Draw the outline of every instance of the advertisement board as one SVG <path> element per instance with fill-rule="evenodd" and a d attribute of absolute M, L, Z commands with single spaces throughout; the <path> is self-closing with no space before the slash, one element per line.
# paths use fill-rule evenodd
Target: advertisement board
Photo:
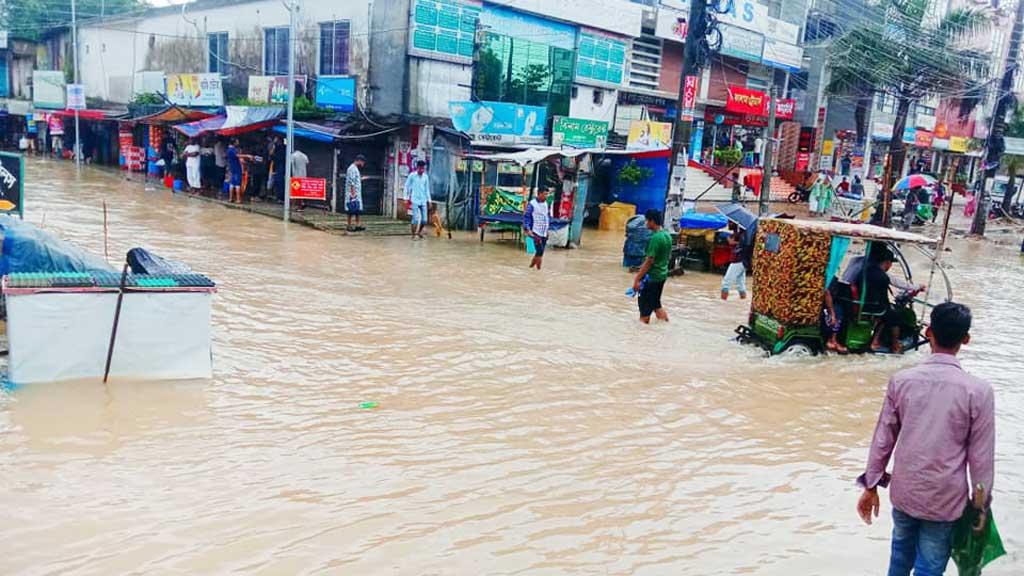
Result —
<path fill-rule="evenodd" d="M 291 182 L 291 187 L 290 198 L 294 200 L 326 200 L 326 179 L 320 178 L 292 177 Z"/>
<path fill-rule="evenodd" d="M 63 71 L 55 71 L 35 70 L 32 77 L 33 85 L 33 106 L 39 108 L 64 109 L 66 93 L 65 86 L 65 76 Z"/>
<path fill-rule="evenodd" d="M 764 46 L 764 36 L 758 33 L 726 24 L 719 24 L 722 37 L 722 43 L 719 51 L 721 55 L 729 56 L 757 63 L 761 63 Z"/>
<path fill-rule="evenodd" d="M 799 37 L 800 27 L 785 21 L 770 17 L 768 6 L 755 0 L 734 0 L 728 4 L 728 10 L 722 14 L 715 13 L 716 19 L 721 23 L 744 29 L 778 41 L 794 45 L 799 44 Z M 684 19 L 688 14 L 690 5 L 689 0 L 661 0 L 658 12 L 658 22 L 656 26 L 656 36 L 667 38 L 661 34 L 665 30 L 661 22 L 663 13 L 667 13 L 667 18 L 674 20 L 681 13 Z"/>
<path fill-rule="evenodd" d="M 727 90 L 726 111 L 733 112 L 739 114 L 747 114 L 761 116 L 765 116 L 768 104 L 768 96 L 763 92 L 746 88 L 738 85 L 728 85 Z"/>
<path fill-rule="evenodd" d="M 916 129 L 912 126 L 905 126 L 902 137 L 902 142 L 910 144 L 914 144 L 916 139 Z"/>
<path fill-rule="evenodd" d="M 551 142 L 552 146 L 567 146 L 579 148 L 602 148 L 606 146 L 609 126 L 608 122 L 576 118 L 556 116 L 553 123 Z"/>
<path fill-rule="evenodd" d="M 204 73 L 202 74 L 171 74 L 166 76 L 166 96 L 171 103 L 182 106 L 207 107 L 223 106 L 223 88 L 220 75 L 216 73 Z"/>
<path fill-rule="evenodd" d="M 543 107 L 522 105 L 509 103 L 482 101 L 478 102 L 464 101 L 451 101 L 449 105 L 449 111 L 454 127 L 480 141 L 499 143 L 524 143 L 543 144 L 545 140 L 545 128 L 547 117 L 547 109 Z"/>
<path fill-rule="evenodd" d="M 931 148 L 933 136 L 932 133 L 926 130 L 918 129 L 915 134 L 914 146 L 922 148 Z"/>
<path fill-rule="evenodd" d="M 355 110 L 356 78 L 349 76 L 318 76 L 315 98 L 318 107 L 331 109 L 337 111 L 350 112 Z"/>
<path fill-rule="evenodd" d="M 0 152 L 0 213 L 16 213 L 23 218 L 24 170 L 24 161 L 22 155 Z"/>
<path fill-rule="evenodd" d="M 692 115 L 692 112 L 695 108 L 699 84 L 697 76 L 687 76 L 685 79 L 683 93 L 683 112 Z"/>
<path fill-rule="evenodd" d="M 766 37 L 763 50 L 762 61 L 765 64 L 795 73 L 800 71 L 802 64 L 803 52 L 801 47 L 774 39 Z"/>
<path fill-rule="evenodd" d="M 671 146 L 672 124 L 645 120 L 631 120 L 627 141 L 627 150 L 649 150 L 664 149 Z"/>
<path fill-rule="evenodd" d="M 86 99 L 84 89 L 84 85 L 80 84 L 68 84 L 66 87 L 66 105 L 67 109 L 76 110 L 86 110 Z"/>
<path fill-rule="evenodd" d="M 289 92 L 288 80 L 287 76 L 250 76 L 247 95 L 248 100 L 257 103 L 267 103 L 282 104 L 287 103 Z M 306 95 L 307 78 L 305 75 L 296 75 L 295 82 L 300 86 L 299 95 Z"/>
<path fill-rule="evenodd" d="M 871 133 L 872 138 L 882 140 L 891 140 L 893 136 L 893 132 L 894 128 L 892 124 L 884 122 L 874 122 Z"/>
<path fill-rule="evenodd" d="M 481 2 L 425 0 L 412 0 L 410 7 L 410 29 L 408 53 L 421 57 L 461 63 L 470 63 L 473 57 L 474 41 L 481 10 Z"/>
<path fill-rule="evenodd" d="M 576 80 L 617 86 L 622 83 L 625 77 L 625 70 L 627 47 L 626 42 L 622 39 L 594 32 L 589 32 L 580 31 L 577 53 Z"/>

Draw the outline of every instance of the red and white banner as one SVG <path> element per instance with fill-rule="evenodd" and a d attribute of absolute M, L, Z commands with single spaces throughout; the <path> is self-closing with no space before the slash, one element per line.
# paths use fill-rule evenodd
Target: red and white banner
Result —
<path fill-rule="evenodd" d="M 776 106 L 776 118 L 783 120 L 791 120 L 794 116 L 796 99 L 779 99 L 779 100 Z"/>
<path fill-rule="evenodd" d="M 768 118 L 769 114 L 770 97 L 763 92 L 734 85 L 728 85 L 727 92 L 726 110 L 734 113 Z M 795 99 L 779 99 L 776 108 L 776 118 L 782 120 L 789 120 L 794 117 L 795 109 Z"/>
<path fill-rule="evenodd" d="M 697 76 L 687 76 L 685 79 L 683 97 L 683 108 L 684 112 L 688 111 L 692 111 L 695 107 L 699 84 Z"/>
<path fill-rule="evenodd" d="M 291 190 L 290 197 L 294 200 L 326 200 L 326 179 L 320 178 L 311 178 L 293 177 L 291 180 Z"/>

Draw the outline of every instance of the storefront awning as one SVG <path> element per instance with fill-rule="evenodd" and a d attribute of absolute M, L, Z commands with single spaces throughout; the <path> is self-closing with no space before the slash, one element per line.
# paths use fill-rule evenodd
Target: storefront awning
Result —
<path fill-rule="evenodd" d="M 526 150 L 514 152 L 482 153 L 466 154 L 462 157 L 495 162 L 503 162 L 514 163 L 524 167 L 555 157 L 573 158 L 585 154 L 630 156 L 639 158 L 656 157 L 667 157 L 672 154 L 668 148 L 662 149 L 638 151 L 628 150 L 615 150 L 600 148 L 568 149 L 548 148 L 531 148 Z"/>
<path fill-rule="evenodd" d="M 200 120 L 212 117 L 216 114 L 216 109 L 184 108 L 176 106 L 170 106 L 156 113 L 131 119 L 128 121 L 145 124 L 156 125 L 169 125 Z"/>
<path fill-rule="evenodd" d="M 326 143 L 332 142 L 337 139 L 341 129 L 305 122 L 294 122 L 293 132 L 295 137 Z M 287 127 L 282 123 L 273 128 L 274 131 L 282 134 L 287 134 Z"/>
<path fill-rule="evenodd" d="M 87 109 L 78 111 L 78 117 L 81 119 L 97 121 L 104 120 L 117 120 L 127 115 L 127 110 L 121 110 Z M 56 110 L 48 113 L 54 115 L 71 118 L 75 117 L 75 111 L 70 109 Z"/>
<path fill-rule="evenodd" d="M 224 114 L 189 123 L 174 126 L 174 129 L 190 137 L 211 132 L 221 135 L 229 136 L 272 127 L 278 122 L 284 110 L 278 107 L 226 106 Z"/>

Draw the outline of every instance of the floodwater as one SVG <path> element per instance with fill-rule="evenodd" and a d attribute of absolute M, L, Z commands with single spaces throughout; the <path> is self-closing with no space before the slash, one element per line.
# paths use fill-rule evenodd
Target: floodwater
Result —
<path fill-rule="evenodd" d="M 731 331 L 746 315 L 746 302 L 717 300 L 717 277 L 693 273 L 670 281 L 665 291 L 670 325 L 639 326 L 632 301 L 622 295 L 630 279 L 619 266 L 620 236 L 587 230 L 582 251 L 551 251 L 540 274 L 527 269 L 527 257 L 507 245 L 463 235 L 451 241 L 339 237 L 143 187 L 114 173 L 38 159 L 28 163 L 27 219 L 94 252 L 103 253 L 102 200 L 109 206 L 111 261 L 138 244 L 187 263 L 219 282 L 214 310 L 215 376 L 210 381 L 31 384 L 0 395 L 0 574 L 683 574 L 881 574 L 888 560 L 889 504 L 877 524 L 865 527 L 856 516 L 854 479 L 860 472 L 888 375 L 922 357 L 764 358 L 757 350 L 730 342 Z M 1010 553 L 985 574 L 1008 575 L 1024 572 L 1024 377 L 1018 320 L 1024 303 L 1024 264 L 1014 248 L 955 240 L 950 260 L 957 297 L 974 308 L 977 328 L 963 359 L 966 368 L 992 381 L 997 393 L 998 433 L 995 512 Z"/>

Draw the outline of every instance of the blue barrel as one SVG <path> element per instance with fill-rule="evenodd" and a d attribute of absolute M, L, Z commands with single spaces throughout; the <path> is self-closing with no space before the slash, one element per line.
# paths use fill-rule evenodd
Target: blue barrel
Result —
<path fill-rule="evenodd" d="M 183 187 L 183 181 L 179 179 L 175 179 L 173 182 L 173 190 L 176 191 L 181 191 Z"/>

